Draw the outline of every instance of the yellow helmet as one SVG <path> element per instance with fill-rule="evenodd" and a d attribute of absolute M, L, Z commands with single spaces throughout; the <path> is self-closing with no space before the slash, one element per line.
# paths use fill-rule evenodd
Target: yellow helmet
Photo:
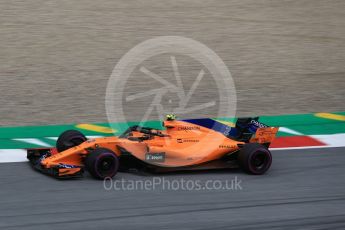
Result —
<path fill-rule="evenodd" d="M 176 115 L 174 114 L 167 114 L 166 116 L 166 120 L 169 120 L 167 121 L 171 120 L 175 120 L 176 119 Z"/>

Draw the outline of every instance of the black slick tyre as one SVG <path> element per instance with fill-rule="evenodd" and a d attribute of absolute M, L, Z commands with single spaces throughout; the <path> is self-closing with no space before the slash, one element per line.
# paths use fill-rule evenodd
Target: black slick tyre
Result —
<path fill-rule="evenodd" d="M 270 167 L 272 163 L 272 156 L 269 150 L 264 146 L 260 144 L 256 143 L 248 143 L 243 146 L 243 148 L 239 151 L 238 160 L 239 164 L 244 171 L 250 174 L 259 175 L 264 174 Z"/>
<path fill-rule="evenodd" d="M 108 149 L 104 148 L 98 148 L 94 150 L 86 157 L 85 162 L 85 167 L 94 178 L 99 179 L 111 178 L 115 176 L 118 170 L 119 166 L 119 160 L 115 153 L 112 151 Z"/>
<path fill-rule="evenodd" d="M 88 139 L 82 133 L 76 130 L 68 130 L 64 132 L 59 136 L 59 137 L 56 144 L 56 147 L 59 153 L 73 147 L 77 146 L 86 141 Z"/>

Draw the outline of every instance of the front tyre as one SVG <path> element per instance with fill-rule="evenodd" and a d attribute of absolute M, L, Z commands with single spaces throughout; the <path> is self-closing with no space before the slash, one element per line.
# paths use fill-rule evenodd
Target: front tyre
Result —
<path fill-rule="evenodd" d="M 86 168 L 93 177 L 97 179 L 104 179 L 108 177 L 111 178 L 115 176 L 118 170 L 119 166 L 119 160 L 115 153 L 108 149 L 104 148 L 98 148 L 94 150 L 86 157 L 85 162 L 85 166 Z"/>
<path fill-rule="evenodd" d="M 68 130 L 64 132 L 59 136 L 59 137 L 56 144 L 56 147 L 59 153 L 73 147 L 77 146 L 86 141 L 88 139 L 82 133 L 76 130 Z"/>
<path fill-rule="evenodd" d="M 241 167 L 244 171 L 250 174 L 259 175 L 263 174 L 270 168 L 272 161 L 272 156 L 269 150 L 264 146 L 260 144 L 256 143 L 246 143 L 240 151 L 238 156 L 238 160 Z"/>

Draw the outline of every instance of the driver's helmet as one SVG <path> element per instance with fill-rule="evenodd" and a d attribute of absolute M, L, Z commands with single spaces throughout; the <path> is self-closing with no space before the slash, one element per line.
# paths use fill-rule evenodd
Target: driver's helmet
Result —
<path fill-rule="evenodd" d="M 176 115 L 174 114 L 167 114 L 166 116 L 166 120 L 171 121 L 176 119 Z"/>

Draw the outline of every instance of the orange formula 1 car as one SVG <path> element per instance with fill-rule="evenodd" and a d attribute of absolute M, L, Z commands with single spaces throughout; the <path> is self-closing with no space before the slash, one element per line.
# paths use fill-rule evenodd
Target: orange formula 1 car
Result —
<path fill-rule="evenodd" d="M 248 173 L 257 175 L 265 173 L 271 165 L 272 157 L 268 148 L 279 128 L 269 127 L 259 122 L 257 118 L 241 118 L 236 121 L 235 128 L 214 120 L 206 118 L 202 119 L 179 120 L 169 119 L 163 122 L 164 130 L 159 130 L 146 127 L 135 126 L 131 127 L 120 136 L 97 138 L 88 140 L 80 131 L 70 130 L 62 133 L 58 139 L 56 148 L 48 149 L 28 149 L 27 157 L 34 168 L 44 173 L 60 178 L 80 177 L 86 169 L 94 177 L 100 179 L 114 176 L 118 171 L 147 170 L 155 172 L 162 171 L 188 170 L 222 168 L 231 168 L 239 166 Z"/>

